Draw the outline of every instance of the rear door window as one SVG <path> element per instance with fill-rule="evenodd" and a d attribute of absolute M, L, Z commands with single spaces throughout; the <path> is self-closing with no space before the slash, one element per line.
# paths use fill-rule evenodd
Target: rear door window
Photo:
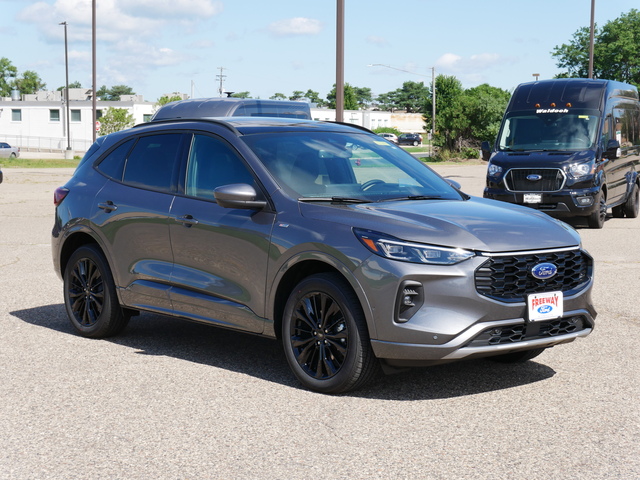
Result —
<path fill-rule="evenodd" d="M 175 180 L 180 161 L 180 156 L 183 134 L 177 133 L 162 134 L 140 137 L 126 160 L 124 169 L 123 182 L 129 185 L 163 191 L 175 191 Z"/>

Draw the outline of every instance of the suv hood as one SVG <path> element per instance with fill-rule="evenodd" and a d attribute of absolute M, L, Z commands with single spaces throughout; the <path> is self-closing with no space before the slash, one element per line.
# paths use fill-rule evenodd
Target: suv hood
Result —
<path fill-rule="evenodd" d="M 348 205 L 301 204 L 301 213 L 306 217 L 320 221 L 338 223 L 388 234 L 404 240 L 488 252 L 499 252 L 533 250 L 575 246 L 581 245 L 579 234 L 571 227 L 562 222 L 529 208 L 496 201 L 473 197 L 468 201 L 456 200 L 401 201 Z"/>

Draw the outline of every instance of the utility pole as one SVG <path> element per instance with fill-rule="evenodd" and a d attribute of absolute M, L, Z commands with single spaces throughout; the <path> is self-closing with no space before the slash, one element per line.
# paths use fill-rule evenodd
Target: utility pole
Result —
<path fill-rule="evenodd" d="M 344 120 L 344 0 L 337 0 L 337 14 L 336 37 L 336 121 L 341 122 Z"/>
<path fill-rule="evenodd" d="M 588 74 L 588 78 L 591 79 L 593 78 L 594 50 L 594 41 L 595 19 L 595 0 L 591 0 L 591 8 L 590 31 L 589 59 Z"/>
<path fill-rule="evenodd" d="M 97 64 L 96 55 L 96 6 L 97 0 L 92 0 L 92 130 L 93 142 L 96 142 L 97 114 L 97 87 L 96 62 Z"/>
<path fill-rule="evenodd" d="M 226 77 L 226 75 L 223 75 L 223 71 L 227 68 L 223 67 L 218 67 L 219 71 L 220 69 L 220 74 L 216 75 L 216 79 L 219 80 L 219 86 L 218 90 L 219 92 L 219 96 L 222 97 L 223 96 L 224 88 L 223 84 Z"/>

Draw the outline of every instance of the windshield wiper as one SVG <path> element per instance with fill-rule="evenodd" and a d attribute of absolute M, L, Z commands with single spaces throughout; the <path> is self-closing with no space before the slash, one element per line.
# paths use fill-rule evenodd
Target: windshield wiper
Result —
<path fill-rule="evenodd" d="M 442 195 L 409 195 L 407 196 L 381 199 L 376 202 L 394 201 L 415 200 L 436 200 L 443 199 Z"/>
<path fill-rule="evenodd" d="M 317 201 L 321 202 L 344 203 L 371 203 L 372 201 L 367 199 L 346 197 L 333 196 L 331 197 L 302 197 L 298 199 L 298 201 L 305 202 L 312 202 Z"/>

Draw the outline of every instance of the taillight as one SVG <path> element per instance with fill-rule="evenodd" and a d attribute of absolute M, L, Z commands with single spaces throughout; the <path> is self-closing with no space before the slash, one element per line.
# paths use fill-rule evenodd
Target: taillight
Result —
<path fill-rule="evenodd" d="M 70 190 L 64 187 L 59 187 L 55 190 L 54 195 L 54 204 L 57 208 L 60 204 L 68 194 Z"/>

